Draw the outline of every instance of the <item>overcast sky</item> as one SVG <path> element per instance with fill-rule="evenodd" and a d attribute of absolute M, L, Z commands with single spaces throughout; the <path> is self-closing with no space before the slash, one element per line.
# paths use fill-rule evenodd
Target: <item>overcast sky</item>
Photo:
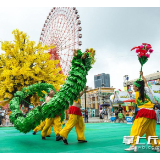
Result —
<path fill-rule="evenodd" d="M 142 43 L 150 43 L 152 46 L 154 51 L 149 60 L 143 67 L 144 75 L 146 75 L 157 72 L 160 68 L 159 66 L 160 56 L 160 8 L 115 8 L 103 7 L 105 8 L 93 7 L 90 8 L 86 7 L 77 7 L 80 17 L 82 29 L 82 35 L 83 35 L 81 48 L 83 52 L 86 48 L 94 48 L 96 51 L 96 62 L 93 67 L 89 72 L 87 85 L 94 88 L 94 75 L 102 73 L 110 74 L 111 85 L 117 89 L 123 89 L 123 75 L 129 75 L 130 80 L 134 79 L 139 77 L 140 64 L 136 55 L 135 51 L 130 51 L 132 47 L 139 45 Z M 31 40 L 38 42 L 43 25 L 45 20 L 53 6 L 51 7 L 26 7 L 22 8 L 18 7 L 7 8 L 7 7 L 0 8 L 0 41 L 13 40 L 12 30 L 17 28 L 25 32 L 29 35 Z"/>

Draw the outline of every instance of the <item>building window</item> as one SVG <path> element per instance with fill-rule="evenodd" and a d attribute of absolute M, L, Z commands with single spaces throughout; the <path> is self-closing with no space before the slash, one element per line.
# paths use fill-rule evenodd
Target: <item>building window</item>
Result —
<path fill-rule="evenodd" d="M 92 97 L 92 101 L 95 101 L 95 97 Z"/>
<path fill-rule="evenodd" d="M 97 79 L 100 79 L 100 76 L 97 76 Z"/>

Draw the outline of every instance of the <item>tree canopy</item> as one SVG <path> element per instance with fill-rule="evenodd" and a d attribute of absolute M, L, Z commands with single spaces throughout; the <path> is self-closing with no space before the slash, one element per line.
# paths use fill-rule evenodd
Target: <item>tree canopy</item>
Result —
<path fill-rule="evenodd" d="M 48 53 L 48 49 L 52 49 L 56 46 L 53 45 L 49 46 L 44 45 L 43 47 L 40 41 L 37 45 L 35 41 L 29 41 L 29 36 L 25 33 L 16 29 L 17 30 L 13 30 L 12 34 L 14 35 L 14 41 L 7 41 L 1 42 L 1 48 L 3 52 L 0 56 L 0 98 L 1 104 L 2 106 L 9 102 L 13 97 L 15 92 L 17 91 L 21 91 L 22 89 L 23 88 L 33 84 L 41 82 L 41 83 L 45 83 L 52 84 L 56 90 L 60 89 L 61 85 L 63 85 L 66 77 L 62 74 L 59 73 L 61 69 L 57 64 L 60 62 L 57 60 L 51 60 L 50 58 L 50 54 Z"/>

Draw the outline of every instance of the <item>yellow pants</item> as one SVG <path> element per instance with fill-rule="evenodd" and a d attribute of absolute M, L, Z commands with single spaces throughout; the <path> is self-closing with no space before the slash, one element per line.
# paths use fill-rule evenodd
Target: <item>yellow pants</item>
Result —
<path fill-rule="evenodd" d="M 45 121 L 41 121 L 40 125 L 39 125 L 32 131 L 37 132 L 40 130 L 42 130 L 45 125 Z"/>
<path fill-rule="evenodd" d="M 156 132 L 155 134 L 156 128 L 156 120 L 154 119 L 149 119 L 144 117 L 140 117 L 136 119 L 135 120 L 131 129 L 131 133 L 130 136 L 134 136 L 134 140 L 132 144 L 132 145 L 136 145 L 137 136 L 143 137 L 142 136 L 145 134 L 146 139 L 148 140 L 148 136 L 156 136 Z M 150 142 L 152 146 L 152 147 L 159 146 L 159 140 L 157 140 L 157 144 L 158 145 L 154 144 L 154 140 L 151 140 Z"/>
<path fill-rule="evenodd" d="M 75 125 L 75 127 L 77 135 L 77 140 L 85 140 L 84 132 L 85 128 L 85 123 L 84 125 L 83 117 L 78 115 L 70 114 L 69 116 L 69 120 L 67 122 L 65 127 L 61 130 L 60 135 L 61 136 L 65 138 L 66 140 L 67 138 L 69 133 L 72 129 Z"/>
<path fill-rule="evenodd" d="M 53 128 L 56 136 L 59 135 L 60 135 L 60 131 L 62 130 L 61 117 L 59 116 L 56 117 L 51 119 L 52 118 L 48 118 L 46 119 L 46 123 L 41 133 L 42 137 L 46 137 L 48 133 L 48 131 L 51 127 L 53 124 Z M 51 129 L 50 132 L 51 134 Z"/>
<path fill-rule="evenodd" d="M 37 133 L 40 129 L 42 131 L 46 123 L 46 119 L 45 121 L 41 121 L 40 125 L 37 126 L 33 131 Z M 49 136 L 51 133 L 51 127 L 50 127 L 47 132 L 47 136 Z"/>

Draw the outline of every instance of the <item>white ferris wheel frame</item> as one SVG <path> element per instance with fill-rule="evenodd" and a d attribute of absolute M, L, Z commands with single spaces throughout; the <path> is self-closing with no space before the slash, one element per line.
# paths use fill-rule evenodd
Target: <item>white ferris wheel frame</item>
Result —
<path fill-rule="evenodd" d="M 82 38 L 82 34 L 79 32 L 83 29 L 80 26 L 81 22 L 79 19 L 80 17 L 76 8 L 74 7 L 54 7 L 49 14 L 46 19 L 43 27 L 42 30 L 40 38 L 40 42 L 44 45 L 50 46 L 50 45 L 54 44 L 55 48 L 51 51 L 50 50 L 51 58 L 52 59 L 61 61 L 60 62 L 59 67 L 61 67 L 62 71 L 63 74 L 68 76 L 69 70 L 70 72 L 71 62 L 73 57 L 73 53 L 75 49 L 80 49 L 81 44 L 82 46 L 82 41 L 80 41 L 80 38 Z"/>

